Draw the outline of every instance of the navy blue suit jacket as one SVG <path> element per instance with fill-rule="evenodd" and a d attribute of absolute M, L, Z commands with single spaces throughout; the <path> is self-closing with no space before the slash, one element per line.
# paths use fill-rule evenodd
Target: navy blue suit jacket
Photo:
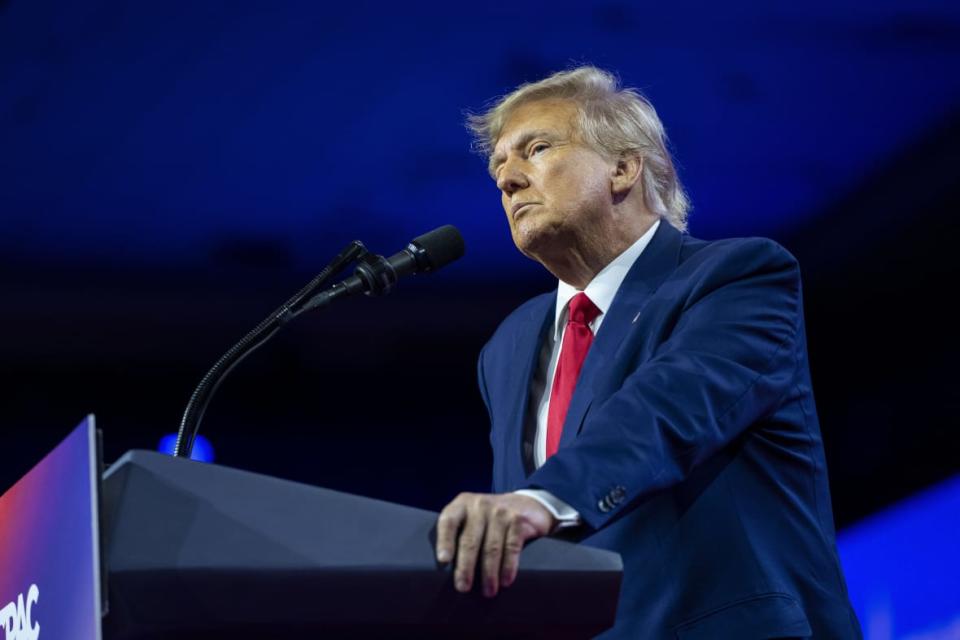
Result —
<path fill-rule="evenodd" d="M 838 559 L 824 456 L 807 360 L 799 270 L 795 258 L 773 241 L 755 238 L 705 242 L 682 234 L 664 221 L 619 288 L 588 354 L 569 408 L 558 452 L 534 473 L 524 455 L 524 425 L 530 418 L 530 385 L 544 336 L 553 323 L 555 293 L 536 296 L 507 317 L 481 352 L 478 368 L 481 392 L 490 414 L 494 492 L 541 487 L 577 509 L 585 522 L 579 533 L 582 543 L 620 552 L 625 568 L 615 625 L 603 638 L 751 639 L 784 637 L 859 638 L 862 634 L 850 605 Z"/>

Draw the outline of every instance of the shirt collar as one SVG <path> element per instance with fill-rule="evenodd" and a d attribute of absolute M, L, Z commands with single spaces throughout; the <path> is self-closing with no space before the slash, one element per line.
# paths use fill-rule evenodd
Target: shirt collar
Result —
<path fill-rule="evenodd" d="M 632 266 L 651 240 L 660 223 L 659 217 L 652 226 L 634 243 L 601 270 L 583 290 L 603 315 L 607 312 L 619 287 Z M 565 314 L 568 303 L 572 297 L 579 292 L 574 286 L 559 280 L 555 312 L 554 335 L 554 341 L 559 340 L 563 326 L 561 322 Z"/>

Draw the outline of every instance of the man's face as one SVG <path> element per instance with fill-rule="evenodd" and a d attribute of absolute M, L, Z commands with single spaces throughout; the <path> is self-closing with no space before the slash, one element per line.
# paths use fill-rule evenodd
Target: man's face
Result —
<path fill-rule="evenodd" d="M 491 157 L 491 172 L 500 191 L 514 242 L 521 252 L 535 259 L 546 258 L 603 235 L 604 226 L 609 223 L 609 212 L 612 205 L 611 177 L 616 166 L 582 142 L 575 120 L 576 104 L 566 100 L 543 100 L 525 104 L 517 108 L 506 121 Z"/>

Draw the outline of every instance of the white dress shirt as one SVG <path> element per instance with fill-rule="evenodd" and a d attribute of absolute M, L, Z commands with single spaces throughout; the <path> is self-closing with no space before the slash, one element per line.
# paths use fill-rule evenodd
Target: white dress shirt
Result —
<path fill-rule="evenodd" d="M 552 330 L 548 332 L 541 349 L 538 366 L 531 384 L 530 401 L 537 403 L 536 432 L 534 443 L 534 464 L 537 469 L 546 462 L 546 437 L 550 398 L 563 337 L 566 327 L 568 302 L 580 291 L 568 283 L 559 280 L 555 310 L 555 318 Z M 599 272 L 583 290 L 601 312 L 589 326 L 595 337 L 623 280 L 635 262 L 649 243 L 660 223 L 659 218 L 640 238 Z M 536 499 L 547 508 L 558 521 L 558 528 L 574 526 L 580 523 L 580 515 L 571 507 L 546 490 L 526 489 L 515 492 Z"/>

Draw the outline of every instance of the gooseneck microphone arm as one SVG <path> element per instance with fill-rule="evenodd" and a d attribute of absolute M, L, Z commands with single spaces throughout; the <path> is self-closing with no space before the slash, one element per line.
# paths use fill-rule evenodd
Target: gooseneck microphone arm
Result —
<path fill-rule="evenodd" d="M 284 324 L 307 311 L 322 307 L 339 298 L 360 293 L 368 295 L 382 295 L 390 292 L 399 278 L 417 273 L 434 271 L 461 257 L 464 252 L 464 243 L 459 231 L 451 225 L 446 225 L 416 238 L 401 251 L 388 258 L 369 253 L 359 241 L 352 242 L 339 254 L 309 283 L 244 337 L 221 357 L 206 374 L 194 391 L 182 418 L 174 450 L 174 457 L 189 457 L 204 413 L 211 398 L 224 378 L 247 356 L 270 339 Z M 321 292 L 321 287 L 335 274 L 341 271 L 352 261 L 359 262 L 353 275 Z"/>
<path fill-rule="evenodd" d="M 322 286 L 334 275 L 340 272 L 349 263 L 368 253 L 361 242 L 353 241 L 342 250 L 322 271 L 297 293 L 265 319 L 225 353 L 211 368 L 202 379 L 191 396 L 181 420 L 173 455 L 179 457 L 190 457 L 199 426 L 210 400 L 222 381 L 241 361 L 266 342 L 286 323 L 301 313 L 303 305 L 314 297 Z"/>

